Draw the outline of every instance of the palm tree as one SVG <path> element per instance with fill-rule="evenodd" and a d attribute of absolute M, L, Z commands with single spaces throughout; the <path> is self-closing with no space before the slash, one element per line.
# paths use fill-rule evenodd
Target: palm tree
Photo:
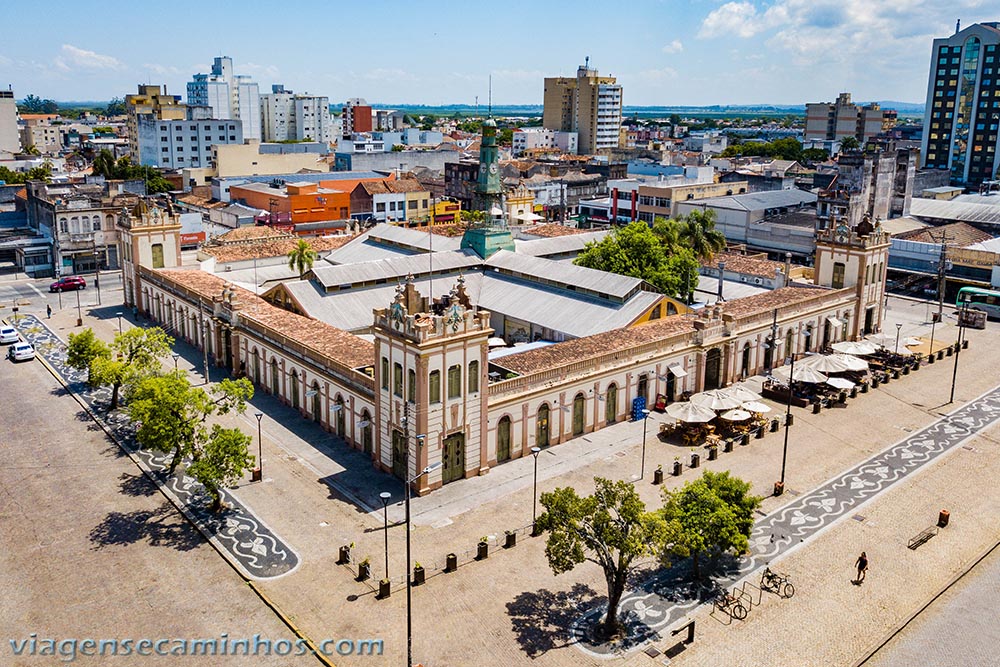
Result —
<path fill-rule="evenodd" d="M 656 217 L 653 222 L 652 231 L 658 238 L 664 249 L 670 254 L 674 249 L 683 245 L 682 234 L 683 236 L 684 223 L 676 219 L 668 219 L 661 217 Z"/>
<path fill-rule="evenodd" d="M 723 250 L 726 246 L 726 240 L 724 235 L 715 229 L 716 213 L 712 210 L 699 211 L 695 210 L 686 216 L 681 234 L 682 239 L 698 258 L 704 261 L 711 261 L 715 253 Z"/>
<path fill-rule="evenodd" d="M 295 269 L 299 271 L 300 280 L 307 271 L 311 270 L 312 266 L 318 255 L 305 240 L 300 239 L 295 248 L 288 253 L 289 269 Z"/>

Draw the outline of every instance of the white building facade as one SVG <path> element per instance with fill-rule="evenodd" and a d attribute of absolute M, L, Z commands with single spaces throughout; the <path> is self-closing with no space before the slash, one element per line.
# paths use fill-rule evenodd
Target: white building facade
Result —
<path fill-rule="evenodd" d="M 554 149 L 567 154 L 577 154 L 578 146 L 578 133 L 572 132 L 552 130 L 541 127 L 530 127 L 528 128 L 520 128 L 514 131 L 512 137 L 512 154 L 516 157 L 531 149 Z"/>
<path fill-rule="evenodd" d="M 307 94 L 298 94 L 284 90 L 283 86 L 275 85 L 272 89 L 272 93 L 261 96 L 260 106 L 264 141 L 298 141 L 309 140 L 329 144 L 334 138 L 328 98 L 321 96 L 311 96 Z"/>
<path fill-rule="evenodd" d="M 227 144 L 243 144 L 243 125 L 235 119 L 163 120 L 156 120 L 151 117 L 140 117 L 138 123 L 138 153 L 141 164 L 166 169 L 203 168 L 212 166 L 212 145 Z"/>
<path fill-rule="evenodd" d="M 261 104 L 258 84 L 246 75 L 233 75 L 232 59 L 226 56 L 215 58 L 211 74 L 195 74 L 192 81 L 187 84 L 188 104 L 192 106 L 206 106 L 211 108 L 213 117 L 220 119 L 240 119 L 242 126 L 242 135 L 249 139 L 261 139 Z"/>

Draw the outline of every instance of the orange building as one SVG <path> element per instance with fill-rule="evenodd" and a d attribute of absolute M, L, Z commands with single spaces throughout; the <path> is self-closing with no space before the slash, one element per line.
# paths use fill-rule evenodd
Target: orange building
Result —
<path fill-rule="evenodd" d="M 300 182 L 278 187 L 265 183 L 251 183 L 231 187 L 230 194 L 233 200 L 242 200 L 248 206 L 276 215 L 277 220 L 294 223 L 315 222 L 334 220 L 345 220 L 350 218 L 350 193 L 323 187 L 316 183 Z"/>

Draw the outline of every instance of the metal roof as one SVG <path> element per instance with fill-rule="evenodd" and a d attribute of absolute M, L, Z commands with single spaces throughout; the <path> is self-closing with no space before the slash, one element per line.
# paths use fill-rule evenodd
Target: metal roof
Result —
<path fill-rule="evenodd" d="M 970 203 L 966 201 L 943 201 L 931 199 L 913 198 L 910 207 L 910 213 L 911 217 L 958 221 L 970 223 L 991 224 L 1000 224 L 1000 196 L 995 203 Z"/>
<path fill-rule="evenodd" d="M 593 241 L 599 241 L 609 234 L 609 230 L 599 230 L 593 232 L 530 240 L 515 240 L 516 254 L 540 257 L 576 252 L 581 252 L 586 244 Z"/>
<path fill-rule="evenodd" d="M 392 280 L 405 278 L 409 274 L 417 276 L 426 274 L 430 272 L 451 271 L 467 268 L 477 267 L 483 262 L 473 250 L 467 250 L 436 252 L 417 255 L 398 255 L 378 260 L 331 266 L 315 266 L 312 272 L 323 286 L 328 288 L 380 280 Z"/>
<path fill-rule="evenodd" d="M 748 211 L 757 211 L 815 203 L 818 198 L 816 194 L 796 189 L 777 190 L 746 194 L 717 197 L 681 202 L 700 206 L 705 205 L 710 207 Z"/>
<path fill-rule="evenodd" d="M 606 295 L 623 300 L 635 291 L 641 288 L 643 281 L 638 278 L 614 274 L 547 259 L 500 250 L 484 262 L 489 268 L 521 275 L 530 280 L 536 279 L 555 284 L 569 290 L 583 289 L 598 295 Z"/>
<path fill-rule="evenodd" d="M 461 243 L 461 237 L 448 237 L 426 231 L 382 223 L 375 226 L 366 234 L 367 238 L 373 241 L 385 244 L 396 245 L 415 251 L 432 251 L 459 250 Z"/>

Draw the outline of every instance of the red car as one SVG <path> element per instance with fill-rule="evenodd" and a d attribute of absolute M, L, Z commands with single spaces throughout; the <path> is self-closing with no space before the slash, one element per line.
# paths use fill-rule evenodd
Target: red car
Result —
<path fill-rule="evenodd" d="M 50 284 L 50 292 L 59 292 L 67 290 L 76 290 L 86 288 L 86 282 L 84 278 L 79 276 L 64 276 Z"/>

